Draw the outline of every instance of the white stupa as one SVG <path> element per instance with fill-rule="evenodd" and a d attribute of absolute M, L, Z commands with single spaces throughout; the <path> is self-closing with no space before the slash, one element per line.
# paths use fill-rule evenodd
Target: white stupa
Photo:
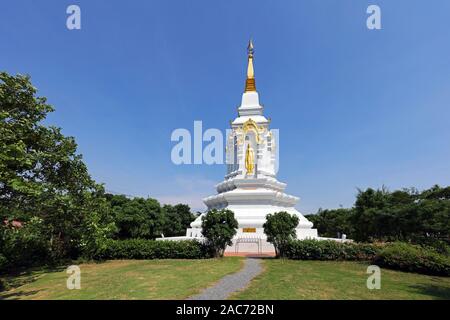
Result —
<path fill-rule="evenodd" d="M 239 224 L 239 228 L 235 237 L 233 246 L 228 248 L 227 251 L 257 251 L 261 252 L 274 250 L 272 246 L 265 241 L 266 237 L 263 231 L 263 225 L 268 214 L 281 211 L 285 211 L 299 218 L 299 223 L 296 230 L 297 238 L 301 239 L 310 238 L 318 238 L 317 229 L 313 229 L 313 224 L 302 215 L 295 207 L 300 198 L 285 193 L 286 184 L 277 180 L 276 175 L 276 147 L 273 132 L 269 127 L 271 121 L 263 115 L 263 107 L 259 102 L 259 96 L 256 90 L 253 65 L 253 45 L 251 40 L 248 47 L 248 64 L 246 84 L 241 103 L 238 109 L 238 117 L 231 124 L 231 132 L 228 136 L 226 144 L 227 172 L 224 181 L 216 185 L 217 194 L 203 199 L 208 209 L 228 209 L 233 211 Z M 187 229 L 186 238 L 201 238 L 201 224 L 204 213 L 191 223 L 191 228 Z"/>

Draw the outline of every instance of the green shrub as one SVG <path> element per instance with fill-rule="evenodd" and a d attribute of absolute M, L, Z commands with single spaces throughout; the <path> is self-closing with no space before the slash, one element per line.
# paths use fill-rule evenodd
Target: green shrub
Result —
<path fill-rule="evenodd" d="M 418 241 L 414 241 L 415 244 L 419 244 L 423 247 L 428 247 L 440 254 L 447 255 L 445 256 L 450 256 L 450 245 L 447 239 L 447 241 L 431 238 L 420 238 L 416 240 Z"/>
<path fill-rule="evenodd" d="M 375 264 L 389 268 L 411 272 L 423 273 L 425 274 L 450 276 L 450 257 L 440 254 L 432 249 L 400 242 L 396 242 L 388 245 L 377 254 L 373 261 Z"/>
<path fill-rule="evenodd" d="M 44 263 L 49 260 L 50 252 L 48 242 L 45 241 L 44 233 L 42 232 L 43 224 L 41 219 L 37 218 L 33 218 L 20 228 L 12 228 L 4 226 L 0 226 L 0 250 L 1 254 L 0 261 L 0 269 L 24 267 L 39 265 Z"/>
<path fill-rule="evenodd" d="M 0 272 L 4 270 L 6 267 L 8 263 L 7 259 L 1 254 L 0 255 Z"/>
<path fill-rule="evenodd" d="M 266 222 L 263 224 L 264 232 L 267 236 L 267 241 L 273 244 L 275 248 L 276 256 L 279 257 L 285 257 L 285 250 L 288 246 L 289 242 L 296 238 L 296 226 L 298 225 L 299 221 L 298 217 L 290 214 L 284 211 L 273 213 L 266 216 Z"/>
<path fill-rule="evenodd" d="M 7 287 L 6 282 L 2 279 L 0 277 L 0 292 L 2 291 L 6 291 Z"/>
<path fill-rule="evenodd" d="M 378 266 L 405 271 L 434 275 L 439 275 L 450 276 L 450 257 L 440 253 L 431 247 L 426 247 L 399 242 L 382 245 L 361 243 L 342 242 L 322 240 L 296 240 L 290 242 L 287 247 L 286 258 L 297 260 L 351 260 L 370 261 Z"/>
<path fill-rule="evenodd" d="M 175 241 L 158 241 L 142 239 L 130 239 L 128 240 L 107 240 L 103 247 L 95 254 L 94 258 L 99 260 L 114 259 L 194 259 L 209 258 L 208 249 L 201 243 L 195 240 Z"/>
<path fill-rule="evenodd" d="M 202 216 L 202 232 L 209 250 L 214 257 L 222 257 L 226 247 L 232 245 L 232 240 L 238 227 L 238 223 L 234 216 L 233 211 L 225 209 L 220 210 L 212 209 L 207 212 L 206 215 Z"/>
<path fill-rule="evenodd" d="M 294 240 L 289 243 L 286 248 L 286 257 L 290 259 L 299 260 L 371 260 L 377 253 L 380 249 L 380 245 L 370 244 L 363 244 L 348 242 L 340 242 L 328 240 Z"/>

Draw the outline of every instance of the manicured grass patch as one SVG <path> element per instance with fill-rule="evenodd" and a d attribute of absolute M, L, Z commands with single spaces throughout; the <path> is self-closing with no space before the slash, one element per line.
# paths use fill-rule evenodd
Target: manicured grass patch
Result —
<path fill-rule="evenodd" d="M 11 278 L 6 280 L 11 284 L 20 286 L 5 292 L 0 292 L 0 299 L 182 299 L 197 293 L 202 289 L 211 285 L 227 274 L 237 272 L 242 266 L 243 259 L 235 257 L 220 259 L 182 260 L 117 260 L 100 263 L 89 263 L 80 265 L 81 273 L 81 290 L 67 290 L 66 285 L 67 275 L 64 268 L 52 271 L 34 271 Z"/>
<path fill-rule="evenodd" d="M 450 278 L 446 277 L 431 276 L 390 270 L 382 268 L 381 273 L 381 290 L 370 290 L 365 286 L 369 274 L 366 274 L 368 264 L 361 262 L 339 261 L 298 261 L 279 259 L 264 259 L 263 264 L 265 270 L 262 274 L 255 278 L 247 289 L 233 296 L 233 299 L 360 299 L 450 299 Z"/>

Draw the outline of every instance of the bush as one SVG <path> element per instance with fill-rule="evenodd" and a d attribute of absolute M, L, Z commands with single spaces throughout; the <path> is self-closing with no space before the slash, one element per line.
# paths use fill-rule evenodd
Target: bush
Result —
<path fill-rule="evenodd" d="M 44 238 L 44 233 L 41 229 L 43 224 L 41 219 L 33 218 L 24 226 L 20 228 L 12 228 L 5 226 L 0 227 L 0 250 L 1 254 L 0 259 L 0 270 L 8 268 L 28 267 L 43 264 L 50 259 L 50 252 L 48 244 Z"/>
<path fill-rule="evenodd" d="M 6 291 L 7 287 L 7 286 L 6 282 L 2 279 L 0 277 L 0 292 L 2 291 Z"/>
<path fill-rule="evenodd" d="M 295 240 L 290 242 L 286 247 L 286 252 L 285 256 L 290 259 L 299 260 L 371 260 L 377 253 L 380 249 L 380 245 L 371 244 L 344 242 L 340 242 L 328 240 Z"/>
<path fill-rule="evenodd" d="M 443 255 L 450 256 L 450 246 L 448 238 L 445 242 L 445 240 L 437 239 L 430 237 L 426 238 L 423 238 L 415 239 L 414 243 L 426 248 L 427 247 L 436 252 Z"/>
<path fill-rule="evenodd" d="M 285 257 L 285 250 L 289 242 L 296 238 L 296 228 L 299 222 L 298 217 L 290 214 L 284 211 L 271 214 L 267 214 L 266 221 L 263 225 L 264 231 L 267 237 L 267 241 L 273 244 L 275 248 L 276 256 L 279 257 Z"/>
<path fill-rule="evenodd" d="M 399 270 L 433 275 L 450 276 L 450 257 L 440 253 L 431 247 L 427 247 L 398 242 L 383 245 L 362 243 L 340 242 L 325 240 L 296 240 L 290 242 L 286 248 L 286 257 L 290 259 L 299 260 L 343 260 L 368 261 L 379 266 Z"/>
<path fill-rule="evenodd" d="M 396 242 L 388 245 L 377 254 L 373 261 L 375 264 L 389 268 L 411 272 L 424 273 L 424 274 L 450 276 L 450 258 L 435 251 L 430 248 L 426 248 L 416 245 L 407 244 L 407 243 Z"/>
<path fill-rule="evenodd" d="M 0 254 L 0 274 L 5 270 L 8 264 L 7 258 Z M 7 286 L 6 287 L 6 283 L 1 277 L 0 280 L 0 292 L 6 290 Z"/>
<path fill-rule="evenodd" d="M 202 218 L 202 233 L 205 238 L 207 246 L 214 257 L 222 257 L 227 246 L 232 245 L 232 240 L 238 227 L 238 222 L 234 217 L 234 213 L 230 210 L 224 209 L 220 210 L 212 209 L 207 212 Z"/>
<path fill-rule="evenodd" d="M 160 241 L 141 239 L 131 239 L 127 240 L 107 240 L 102 248 L 98 250 L 94 257 L 94 258 L 99 260 L 114 259 L 196 259 L 209 258 L 208 251 L 204 244 L 194 240 L 176 241 Z"/>
<path fill-rule="evenodd" d="M 7 259 L 1 254 L 0 255 L 0 272 L 2 272 L 6 267 L 8 263 Z"/>

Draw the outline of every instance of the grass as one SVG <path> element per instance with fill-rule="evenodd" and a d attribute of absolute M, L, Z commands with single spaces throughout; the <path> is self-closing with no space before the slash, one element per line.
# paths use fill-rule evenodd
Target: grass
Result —
<path fill-rule="evenodd" d="M 67 276 L 65 267 L 51 270 L 45 269 L 30 271 L 14 276 L 9 276 L 5 279 L 14 289 L 0 293 L 0 299 L 183 299 L 200 292 L 204 288 L 212 285 L 225 275 L 236 272 L 242 267 L 243 259 L 236 257 L 227 257 L 223 259 L 193 260 L 118 260 L 101 263 L 91 263 L 81 264 L 81 290 L 67 290 L 66 285 Z M 244 299 L 248 300 L 263 299 L 393 299 L 450 299 L 450 278 L 430 276 L 383 269 L 381 271 L 381 290 L 370 290 L 365 286 L 368 276 L 366 272 L 368 264 L 356 262 L 316 261 L 301 261 L 270 259 L 263 259 L 264 272 L 254 279 L 247 289 L 232 296 L 232 299 Z"/>
<path fill-rule="evenodd" d="M 247 289 L 234 295 L 232 299 L 245 299 L 249 300 L 260 299 L 283 299 L 287 300 L 296 299 L 383 299 L 387 300 L 400 299 L 450 299 L 450 278 L 424 275 L 383 269 L 381 271 L 381 289 L 368 290 L 366 284 L 367 279 L 370 275 L 366 273 L 368 264 L 358 262 L 314 261 L 304 261 L 265 259 L 263 263 L 265 271 L 252 281 Z"/>
<path fill-rule="evenodd" d="M 79 265 L 81 272 L 81 290 L 68 290 L 66 286 L 68 275 L 65 268 L 31 271 L 14 276 L 3 277 L 14 289 L 0 293 L 0 299 L 139 299 L 183 299 L 197 293 L 202 289 L 213 284 L 225 275 L 236 272 L 242 267 L 243 260 L 239 258 L 228 258 L 224 259 L 190 260 L 118 260 L 101 263 L 88 263 Z"/>

